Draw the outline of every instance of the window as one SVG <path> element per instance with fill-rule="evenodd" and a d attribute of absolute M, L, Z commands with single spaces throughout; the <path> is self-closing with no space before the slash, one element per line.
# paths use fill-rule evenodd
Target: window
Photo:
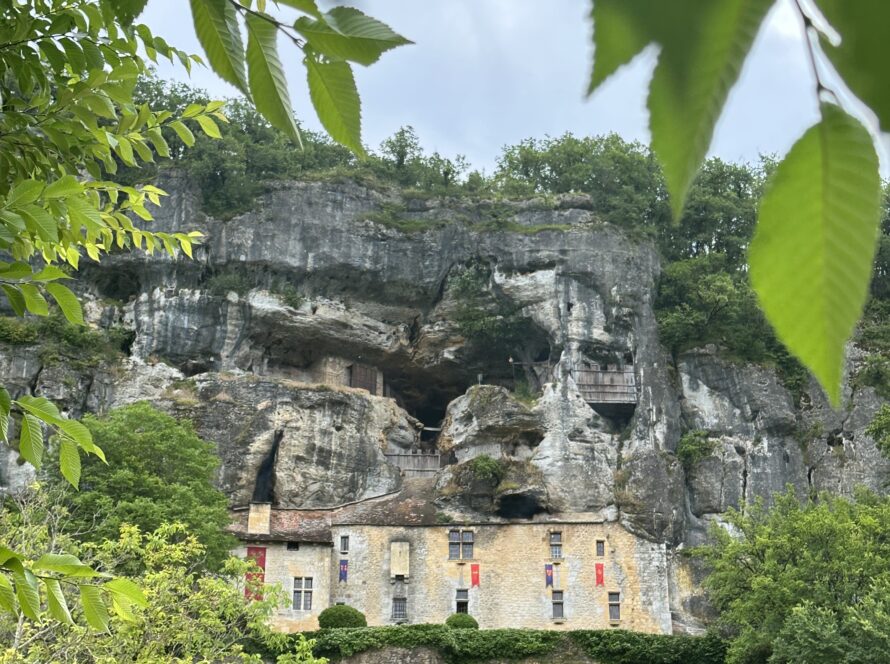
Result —
<path fill-rule="evenodd" d="M 449 559 L 460 559 L 460 530 L 451 530 L 449 533 Z"/>
<path fill-rule="evenodd" d="M 289 551 L 295 551 L 299 550 L 299 542 L 287 542 L 286 549 Z"/>
<path fill-rule="evenodd" d="M 550 555 L 552 559 L 562 559 L 562 532 L 550 532 Z"/>
<path fill-rule="evenodd" d="M 462 558 L 467 559 L 473 559 L 474 534 L 473 531 L 462 531 Z"/>
<path fill-rule="evenodd" d="M 608 597 L 609 617 L 610 621 L 620 621 L 620 593 L 616 592 L 609 592 Z"/>
<path fill-rule="evenodd" d="M 349 553 L 349 536 L 344 535 L 340 537 L 340 552 L 344 554 Z"/>
<path fill-rule="evenodd" d="M 596 540 L 596 556 L 601 557 L 605 555 L 605 540 Z"/>
<path fill-rule="evenodd" d="M 552 593 L 552 617 L 555 619 L 564 619 L 564 591 L 553 590 Z"/>
<path fill-rule="evenodd" d="M 310 611 L 312 607 L 312 597 L 313 579 L 310 577 L 294 577 L 293 602 L 293 609 L 296 610 Z"/>
<path fill-rule="evenodd" d="M 467 589 L 458 589 L 456 592 L 456 605 L 455 612 L 458 613 L 468 614 L 469 592 Z"/>
<path fill-rule="evenodd" d="M 394 597 L 392 607 L 392 619 L 395 621 L 407 621 L 407 599 L 403 597 Z"/>
<path fill-rule="evenodd" d="M 449 559 L 453 560 L 464 559 L 472 559 L 474 552 L 474 533 L 470 530 L 449 530 Z"/>

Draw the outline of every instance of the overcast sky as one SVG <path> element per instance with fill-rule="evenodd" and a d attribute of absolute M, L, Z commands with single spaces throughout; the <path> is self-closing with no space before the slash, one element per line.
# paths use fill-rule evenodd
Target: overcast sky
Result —
<path fill-rule="evenodd" d="M 653 53 L 646 53 L 614 76 L 590 99 L 583 98 L 593 58 L 588 0 L 362 0 L 346 2 L 387 23 L 416 43 L 385 54 L 378 63 L 368 68 L 356 66 L 356 76 L 363 103 L 363 138 L 372 149 L 403 125 L 414 125 L 427 151 L 465 155 L 474 166 L 491 171 L 502 146 L 530 137 L 556 136 L 568 131 L 580 135 L 616 132 L 625 138 L 648 142 L 645 94 L 654 61 Z M 785 153 L 797 137 L 818 118 L 811 73 L 801 41 L 801 28 L 789 0 L 782 0 L 769 15 L 717 127 L 711 153 L 732 161 L 755 161 L 760 153 Z M 189 52 L 200 52 L 184 0 L 151 0 L 141 20 L 173 44 Z M 320 128 L 308 99 L 298 50 L 281 42 L 296 113 L 303 124 L 315 130 Z M 207 70 L 193 72 L 191 81 L 216 96 L 232 96 L 235 91 Z M 167 66 L 159 69 L 161 76 L 187 79 L 184 70 Z"/>

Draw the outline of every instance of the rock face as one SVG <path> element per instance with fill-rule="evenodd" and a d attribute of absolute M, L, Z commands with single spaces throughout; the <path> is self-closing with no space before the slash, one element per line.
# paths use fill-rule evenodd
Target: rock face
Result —
<path fill-rule="evenodd" d="M 144 399 L 194 422 L 201 436 L 216 443 L 222 461 L 218 483 L 236 506 L 255 499 L 293 507 L 331 506 L 393 491 L 401 486 L 400 464 L 415 451 L 440 460 L 439 487 L 456 486 L 484 512 L 530 501 L 539 509 L 596 513 L 650 539 L 681 547 L 702 542 L 708 525 L 728 509 L 793 485 L 803 492 L 826 490 L 849 495 L 858 484 L 881 490 L 890 468 L 864 430 L 881 403 L 871 389 L 846 387 L 843 410 L 833 411 L 813 385 L 798 406 L 770 368 L 729 363 L 713 348 L 697 349 L 673 360 L 659 344 L 652 304 L 660 265 L 656 250 L 597 220 L 589 201 L 574 196 L 548 204 L 400 200 L 395 192 L 370 190 L 352 183 L 283 183 L 257 203 L 255 211 L 225 222 L 203 217 L 187 184 L 174 178 L 163 187 L 173 193 L 158 214 L 155 230 L 201 230 L 207 237 L 193 261 L 125 253 L 84 269 L 82 284 L 93 324 L 122 326 L 134 334 L 126 356 L 76 370 L 48 359 L 39 346 L 0 348 L 0 376 L 11 393 L 46 394 L 74 416 Z M 636 404 L 588 404 L 582 382 L 583 367 L 632 366 Z M 678 629 L 695 628 L 700 603 L 683 562 L 671 570 Z M 528 485 L 502 477 L 495 484 L 460 487 L 461 470 L 484 455 L 501 462 Z M 683 432 L 705 430 L 715 443 L 711 454 L 685 470 L 674 454 Z M 0 457 L 0 483 L 11 489 L 29 480 L 14 453 Z M 474 304 L 465 295 L 466 270 L 475 270 L 486 298 Z M 402 231 L 380 215 L 394 202 L 404 209 Z M 499 345 L 486 329 L 510 329 L 510 344 Z"/>

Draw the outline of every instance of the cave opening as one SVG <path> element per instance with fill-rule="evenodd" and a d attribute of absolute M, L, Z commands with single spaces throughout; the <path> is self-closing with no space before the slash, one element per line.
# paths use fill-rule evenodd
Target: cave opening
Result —
<path fill-rule="evenodd" d="M 275 503 L 275 479 L 274 468 L 280 443 L 283 437 L 283 430 L 280 429 L 275 431 L 272 446 L 269 452 L 261 464 L 258 470 L 254 489 L 252 497 L 252 502 L 260 502 Z"/>
<path fill-rule="evenodd" d="M 100 271 L 92 278 L 100 297 L 125 304 L 137 296 L 142 290 L 142 284 L 138 275 L 131 271 L 118 267 L 112 272 Z"/>
<path fill-rule="evenodd" d="M 520 493 L 518 494 L 511 494 L 502 496 L 498 502 L 496 514 L 501 517 L 510 519 L 515 518 L 528 519 L 540 513 L 547 511 L 538 498 L 529 494 Z"/>

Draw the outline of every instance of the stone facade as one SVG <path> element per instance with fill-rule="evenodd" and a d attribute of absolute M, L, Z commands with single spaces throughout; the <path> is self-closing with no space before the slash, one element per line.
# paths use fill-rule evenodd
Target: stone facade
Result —
<path fill-rule="evenodd" d="M 318 537 L 318 512 L 305 512 L 306 520 L 301 524 L 301 510 L 287 510 L 293 530 L 260 537 L 245 533 L 239 555 L 246 555 L 246 545 L 266 547 L 265 582 L 280 585 L 289 592 L 294 588 L 294 579 L 313 578 L 312 610 L 290 607 L 277 613 L 274 626 L 287 631 L 317 628 L 317 614 L 327 606 L 343 603 L 363 611 L 370 626 L 404 623 L 440 623 L 457 611 L 460 600 L 482 628 L 605 629 L 612 627 L 655 633 L 671 632 L 666 546 L 637 537 L 617 523 L 592 519 L 590 515 L 563 515 L 540 522 L 476 523 L 395 526 L 354 522 L 355 510 L 349 507 L 328 511 L 329 541 L 317 542 Z M 559 537 L 560 551 L 551 550 L 551 536 Z M 347 566 L 347 580 L 339 579 L 343 561 Z M 547 584 L 547 565 L 552 568 L 552 586 Z M 610 603 L 618 605 L 618 616 L 610 615 Z M 472 548 L 463 543 L 468 532 L 472 537 Z M 456 549 L 448 550 L 454 539 L 462 540 Z"/>

